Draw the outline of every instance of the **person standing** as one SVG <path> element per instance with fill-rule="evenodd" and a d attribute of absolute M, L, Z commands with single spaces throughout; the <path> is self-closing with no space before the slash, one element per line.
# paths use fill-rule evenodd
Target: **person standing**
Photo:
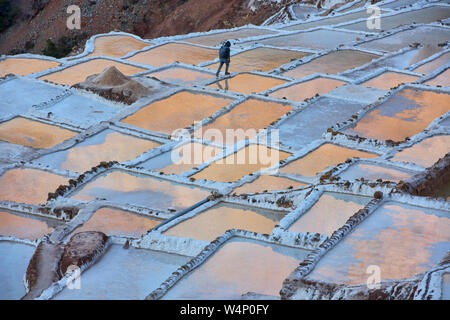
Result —
<path fill-rule="evenodd" d="M 230 62 L 230 50 L 231 44 L 228 40 L 220 49 L 219 52 L 219 56 L 220 62 L 219 67 L 216 74 L 216 77 L 218 77 L 220 73 L 221 67 L 222 69 L 223 64 L 227 64 L 226 65 L 225 75 L 230 75 L 229 71 L 228 73 Z"/>

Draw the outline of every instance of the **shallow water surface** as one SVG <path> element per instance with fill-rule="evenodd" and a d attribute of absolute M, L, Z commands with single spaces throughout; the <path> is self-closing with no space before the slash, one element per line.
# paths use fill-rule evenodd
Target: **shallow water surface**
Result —
<path fill-rule="evenodd" d="M 306 184 L 295 181 L 287 178 L 267 175 L 262 175 L 252 182 L 247 183 L 238 188 L 232 192 L 237 194 L 252 193 L 260 193 L 265 191 L 284 190 L 291 188 L 295 189 L 297 188 L 306 186 Z"/>
<path fill-rule="evenodd" d="M 373 78 L 368 80 L 360 85 L 368 87 L 373 87 L 378 88 L 384 90 L 388 90 L 392 88 L 397 86 L 402 83 L 408 83 L 416 81 L 419 77 L 410 75 L 393 72 L 385 72 Z"/>
<path fill-rule="evenodd" d="M 221 80 L 208 86 L 215 88 L 226 91 L 232 91 L 241 93 L 245 94 L 258 93 L 269 89 L 285 83 L 286 81 L 273 78 L 244 73 L 245 74 L 240 74 L 228 79 Z"/>
<path fill-rule="evenodd" d="M 22 75 L 23 76 L 34 73 L 44 71 L 44 70 L 56 67 L 60 65 L 60 63 L 53 61 L 37 59 L 15 58 L 7 58 L 7 59 L 0 61 L 0 77 L 4 77 L 8 74 Z"/>
<path fill-rule="evenodd" d="M 100 56 L 119 57 L 123 57 L 128 53 L 136 50 L 140 50 L 146 47 L 151 45 L 151 44 L 141 41 L 133 37 L 124 35 L 114 35 L 110 36 L 105 36 L 97 37 L 94 42 L 94 51 L 87 56 Z"/>
<path fill-rule="evenodd" d="M 343 180 L 352 181 L 358 179 L 364 178 L 364 180 L 372 180 L 374 181 L 380 179 L 388 181 L 399 182 L 400 180 L 405 181 L 413 175 L 396 169 L 388 168 L 376 165 L 360 163 L 358 163 L 351 166 L 338 176 Z"/>
<path fill-rule="evenodd" d="M 174 67 L 176 68 L 171 68 L 156 72 L 148 74 L 147 77 L 155 77 L 160 80 L 163 81 L 175 84 L 182 86 L 191 86 L 197 83 L 205 81 L 212 78 L 214 75 L 204 72 L 202 72 L 179 67 Z"/>
<path fill-rule="evenodd" d="M 269 94 L 272 98 L 273 97 L 281 99 L 285 98 L 292 101 L 300 101 L 314 97 L 316 94 L 323 95 L 346 83 L 344 82 L 332 79 L 322 78 L 317 78 L 312 80 L 307 81 L 284 88 L 275 91 Z"/>

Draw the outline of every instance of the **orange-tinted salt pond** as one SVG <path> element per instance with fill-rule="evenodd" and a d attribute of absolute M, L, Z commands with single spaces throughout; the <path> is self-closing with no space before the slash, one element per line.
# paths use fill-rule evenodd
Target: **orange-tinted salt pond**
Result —
<path fill-rule="evenodd" d="M 7 58 L 7 59 L 0 61 L 0 77 L 3 77 L 8 74 L 22 75 L 22 76 L 42 71 L 48 69 L 56 67 L 60 65 L 60 63 L 53 61 L 37 59 L 17 58 Z"/>
<path fill-rule="evenodd" d="M 172 227 L 163 233 L 166 235 L 185 238 L 190 238 L 207 241 L 212 241 L 228 230 L 233 229 L 240 229 L 265 234 L 270 234 L 275 225 L 282 219 L 286 212 L 265 210 L 247 207 L 224 203 L 222 203 L 200 213 L 193 217 L 183 221 Z"/>
<path fill-rule="evenodd" d="M 363 158 L 375 158 L 377 155 L 343 147 L 327 143 L 314 150 L 303 157 L 288 164 L 280 169 L 280 173 L 295 174 L 312 177 L 329 167 L 345 162 L 347 159 L 356 157 Z"/>
<path fill-rule="evenodd" d="M 418 24 L 423 23 L 428 23 L 444 19 L 450 17 L 450 8 L 446 7 L 436 6 L 425 8 L 423 9 L 405 12 L 395 15 L 390 16 L 382 15 L 380 18 L 380 29 L 369 29 L 366 20 L 359 22 L 338 27 L 341 28 L 358 31 L 373 32 L 381 32 L 382 30 L 386 30 L 393 29 L 401 25 L 404 25 L 414 23 Z"/>
<path fill-rule="evenodd" d="M 450 69 L 447 69 L 434 78 L 425 82 L 426 85 L 437 86 L 449 87 L 450 85 Z"/>
<path fill-rule="evenodd" d="M 50 148 L 78 134 L 77 132 L 72 131 L 55 126 L 50 125 L 36 121 L 29 120 L 21 117 L 18 117 L 0 124 L 0 140 L 6 141 L 14 144 L 18 144 L 34 148 Z"/>
<path fill-rule="evenodd" d="M 261 36 L 266 35 L 274 34 L 277 32 L 273 31 L 264 29 L 252 28 L 246 28 L 240 30 L 234 31 L 217 33 L 209 35 L 200 36 L 187 39 L 184 39 L 183 41 L 201 45 L 210 46 L 217 46 L 222 42 L 226 40 L 237 39 L 243 39 L 251 37 Z"/>
<path fill-rule="evenodd" d="M 439 57 L 416 68 L 413 71 L 418 73 L 427 74 L 433 71 L 447 63 L 450 59 L 450 52 L 447 52 Z"/>
<path fill-rule="evenodd" d="M 404 89 L 396 94 L 363 117 L 354 127 L 345 130 L 346 133 L 361 135 L 368 138 L 383 140 L 403 141 L 406 137 L 410 137 L 422 131 L 436 118 L 450 110 L 449 102 L 449 95 L 436 92 L 411 89 Z"/>
<path fill-rule="evenodd" d="M 140 63 L 155 66 L 162 66 L 177 62 L 196 65 L 200 63 L 210 61 L 218 58 L 218 51 L 214 49 L 209 49 L 191 45 L 175 43 L 168 43 L 147 51 L 139 53 L 127 59 L 132 62 Z"/>
<path fill-rule="evenodd" d="M 301 65 L 291 70 L 284 73 L 285 76 L 296 78 L 301 78 L 311 74 L 318 73 L 335 74 L 361 66 L 379 57 L 378 55 L 355 50 L 341 50 L 337 51 L 334 51 L 324 56 L 315 59 L 307 63 Z"/>
<path fill-rule="evenodd" d="M 122 172 L 123 171 L 112 171 L 101 174 L 97 178 L 90 182 L 72 196 L 72 198 L 82 201 L 88 201 L 98 198 L 105 199 L 120 204 L 127 204 L 147 207 L 150 208 L 166 210 L 170 208 L 177 210 L 184 209 L 193 205 L 205 199 L 210 193 L 206 190 L 195 188 L 166 181 L 138 174 Z"/>
<path fill-rule="evenodd" d="M 22 203 L 37 204 L 42 204 L 47 201 L 48 193 L 53 192 L 61 185 L 66 185 L 69 179 L 67 178 L 43 171 L 32 169 L 10 169 L 0 176 L 0 201 L 13 201 Z"/>
<path fill-rule="evenodd" d="M 265 77 L 246 73 L 244 74 L 240 74 L 228 79 L 221 80 L 217 82 L 210 85 L 211 87 L 221 89 L 219 90 L 232 91 L 237 92 L 245 94 L 258 93 L 269 89 L 285 83 L 285 81 L 269 77 Z"/>
<path fill-rule="evenodd" d="M 192 177 L 198 180 L 204 179 L 209 180 L 226 182 L 230 182 L 238 180 L 244 176 L 257 171 L 271 167 L 280 161 L 289 157 L 291 154 L 266 147 L 266 146 L 253 144 L 241 149 L 237 152 L 215 162 L 210 165 L 198 173 L 193 175 Z"/>
<path fill-rule="evenodd" d="M 138 165 L 140 167 L 151 170 L 164 172 L 166 174 L 180 174 L 189 170 L 203 163 L 208 161 L 218 155 L 223 149 L 207 145 L 203 145 L 199 143 L 189 143 L 175 148 L 171 151 L 162 154 L 146 161 Z"/>
<path fill-rule="evenodd" d="M 334 232 L 345 224 L 347 220 L 359 210 L 363 208 L 371 201 L 371 197 L 365 197 L 354 195 L 326 192 L 319 199 L 312 207 L 297 220 L 294 224 L 290 226 L 288 230 L 294 232 L 300 232 L 304 233 L 309 232 L 319 233 L 324 235 L 331 236 Z"/>
<path fill-rule="evenodd" d="M 373 78 L 365 82 L 360 84 L 360 85 L 368 87 L 373 87 L 378 88 L 384 90 L 388 90 L 402 83 L 407 83 L 414 82 L 419 77 L 410 75 L 393 72 L 385 72 L 380 75 Z"/>
<path fill-rule="evenodd" d="M 306 256 L 309 251 L 275 245 L 239 238 L 233 238 L 225 243 L 215 254 L 192 272 L 186 275 L 171 288 L 163 298 L 168 300 L 189 299 L 240 299 L 241 295 L 251 292 L 267 295 L 278 296 L 284 279 L 291 273 Z"/>
<path fill-rule="evenodd" d="M 171 83 L 183 86 L 191 86 L 199 82 L 202 82 L 212 78 L 214 75 L 204 72 L 202 72 L 179 67 L 174 67 L 176 68 L 171 68 L 161 71 L 148 74 L 147 77 L 155 77 L 160 80 Z"/>
<path fill-rule="evenodd" d="M 307 185 L 287 178 L 267 175 L 262 175 L 252 182 L 247 183 L 236 189 L 233 192 L 237 194 L 252 193 L 260 193 L 265 191 L 284 190 L 291 188 L 303 187 Z"/>
<path fill-rule="evenodd" d="M 152 103 L 144 107 L 132 115 L 122 120 L 122 122 L 148 130 L 160 132 L 168 134 L 172 134 L 174 130 L 184 128 L 194 124 L 195 121 L 199 121 L 210 116 L 233 101 L 230 99 L 221 98 L 210 95 L 196 94 L 184 91 L 163 100 Z"/>
<path fill-rule="evenodd" d="M 100 231 L 110 236 L 139 237 L 147 232 L 154 227 L 161 223 L 161 221 L 121 210 L 104 207 L 96 211 L 89 220 L 85 223 L 80 228 L 76 229 L 74 233 L 89 231 Z"/>
<path fill-rule="evenodd" d="M 450 136 L 446 135 L 440 135 L 425 139 L 423 141 L 419 142 L 408 148 L 404 149 L 396 154 L 390 160 L 394 161 L 403 162 L 411 162 L 426 167 L 430 167 L 446 154 L 450 151 Z"/>
<path fill-rule="evenodd" d="M 113 161 L 124 162 L 133 159 L 147 151 L 159 146 L 160 143 L 138 138 L 107 129 L 89 138 L 69 149 L 47 155 L 39 159 L 38 162 L 47 164 L 54 168 L 79 172 L 84 172 L 104 161 Z"/>
<path fill-rule="evenodd" d="M 69 67 L 61 71 L 55 72 L 45 76 L 38 78 L 41 80 L 47 80 L 51 82 L 70 86 L 84 81 L 87 77 L 96 74 L 100 74 L 107 68 L 112 66 L 116 67 L 119 71 L 128 76 L 141 72 L 145 71 L 145 69 L 139 68 L 129 65 L 122 63 L 117 62 L 110 60 L 98 58 Z"/>
<path fill-rule="evenodd" d="M 447 213 L 432 209 L 427 209 L 393 202 L 389 202 L 380 207 L 358 226 L 353 232 L 348 235 L 321 259 L 308 278 L 336 283 L 357 284 L 366 284 L 368 276 L 367 268 L 372 265 L 379 266 L 381 280 L 394 279 L 405 279 L 426 271 L 435 266 L 447 253 L 450 243 L 450 219 Z"/>
<path fill-rule="evenodd" d="M 216 138 L 215 142 L 220 143 L 233 144 L 236 142 L 232 139 L 226 139 L 227 135 L 227 130 L 235 130 L 237 141 L 254 138 L 258 131 L 265 128 L 288 112 L 292 110 L 292 106 L 273 102 L 269 102 L 256 99 L 249 99 L 234 107 L 232 110 L 218 118 L 213 122 L 195 131 L 194 135 L 199 138 L 210 139 Z M 238 135 L 237 130 L 249 131 L 247 136 L 242 135 Z M 221 135 L 215 137 L 216 133 Z M 208 136 L 212 134 L 212 138 Z M 218 139 L 222 137 L 222 141 Z"/>
<path fill-rule="evenodd" d="M 269 95 L 273 97 L 282 99 L 285 98 L 292 101 L 300 101 L 315 96 L 316 94 L 323 95 L 346 83 L 344 82 L 332 79 L 322 78 L 317 78 L 312 80 L 311 80 L 280 89 L 275 91 Z"/>
<path fill-rule="evenodd" d="M 255 42 L 277 47 L 295 47 L 317 49 L 332 49 L 341 44 L 347 44 L 363 37 L 364 36 L 356 33 L 344 32 L 342 31 L 321 29 L 313 31 L 275 37 L 263 40 L 252 41 L 248 43 L 253 43 Z"/>
<path fill-rule="evenodd" d="M 370 180 L 374 181 L 380 179 L 389 181 L 398 182 L 401 180 L 405 181 L 412 176 L 412 174 L 402 171 L 395 169 L 388 168 L 376 165 L 359 163 L 351 166 L 338 176 L 343 180 L 352 181 L 358 179 L 364 178 L 364 180 Z"/>
<path fill-rule="evenodd" d="M 136 50 L 140 50 L 146 47 L 152 45 L 142 41 L 130 36 L 120 35 L 113 35 L 111 36 L 105 36 L 97 37 L 94 42 L 94 51 L 87 56 L 100 56 L 119 57 L 123 57 L 128 53 Z"/>
<path fill-rule="evenodd" d="M 431 45 L 436 46 L 440 43 L 446 42 L 449 36 L 449 32 L 446 28 L 426 26 L 421 26 L 414 29 L 400 32 L 378 39 L 357 45 L 358 47 L 371 50 L 378 50 L 390 52 L 398 51 L 403 48 L 407 48 L 411 43 L 419 43 L 423 45 Z"/>
<path fill-rule="evenodd" d="M 17 213 L 12 213 L 0 210 L 0 235 L 5 236 L 10 236 L 19 238 L 24 239 L 28 239 L 33 241 L 41 238 L 52 231 L 52 228 L 56 227 L 59 223 L 55 220 L 46 219 L 34 217 L 30 215 L 21 214 Z"/>
<path fill-rule="evenodd" d="M 277 68 L 296 59 L 300 59 L 311 54 L 298 51 L 285 50 L 269 48 L 258 48 L 240 53 L 231 57 L 230 72 L 261 71 L 266 72 Z M 218 63 L 206 67 L 215 70 L 218 68 Z"/>

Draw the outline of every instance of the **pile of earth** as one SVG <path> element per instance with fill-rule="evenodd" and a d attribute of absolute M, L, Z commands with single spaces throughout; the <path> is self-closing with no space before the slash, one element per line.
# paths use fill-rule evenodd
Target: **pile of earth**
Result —
<path fill-rule="evenodd" d="M 105 69 L 102 73 L 89 76 L 84 82 L 73 85 L 74 88 L 83 89 L 97 94 L 109 100 L 115 101 L 127 104 L 129 105 L 135 102 L 141 98 L 152 93 L 151 89 L 144 86 L 139 82 L 128 77 L 123 74 L 116 68 L 113 66 Z"/>

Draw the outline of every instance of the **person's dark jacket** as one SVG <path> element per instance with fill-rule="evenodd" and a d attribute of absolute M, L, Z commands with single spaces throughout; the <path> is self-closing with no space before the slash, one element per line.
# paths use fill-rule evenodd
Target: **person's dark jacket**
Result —
<path fill-rule="evenodd" d="M 229 61 L 230 59 L 230 51 L 231 43 L 228 41 L 220 48 L 219 53 L 219 57 L 221 61 Z"/>

